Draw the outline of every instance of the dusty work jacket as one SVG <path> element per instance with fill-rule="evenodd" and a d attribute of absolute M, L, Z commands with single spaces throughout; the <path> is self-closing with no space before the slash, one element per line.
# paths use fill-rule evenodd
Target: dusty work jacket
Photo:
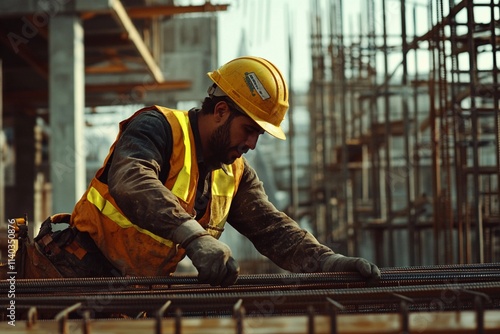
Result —
<path fill-rule="evenodd" d="M 89 187 L 81 199 L 76 205 L 72 217 L 72 223 L 78 230 L 88 232 L 111 263 L 124 275 L 143 276 L 166 275 L 174 271 L 177 264 L 184 255 L 184 250 L 170 240 L 136 224 L 127 217 L 111 195 L 107 184 L 100 180 L 115 152 L 116 141 L 112 146 L 104 164 L 92 180 Z M 156 110 L 161 112 L 170 125 L 173 145 L 173 149 L 170 155 L 169 170 L 164 186 L 171 191 L 187 214 L 193 218 L 197 215 L 194 209 L 199 177 L 195 142 L 187 112 L 155 106 Z M 211 193 L 204 215 L 197 220 L 214 238 L 219 238 L 227 218 L 233 197 L 237 190 L 243 172 L 243 161 L 240 157 L 231 165 L 224 165 L 223 169 L 214 170 L 211 174 Z M 120 123 L 119 139 L 123 131 L 132 120 L 145 111 L 151 110 L 152 107 L 140 110 L 128 119 Z"/>
<path fill-rule="evenodd" d="M 122 123 L 120 135 L 114 143 L 102 169 L 98 171 L 88 190 L 76 206 L 72 216 L 72 224 L 82 231 L 89 233 L 103 253 L 120 270 L 122 275 L 161 275 L 171 272 L 185 252 L 175 243 L 170 244 L 167 240 L 174 240 L 176 229 L 195 215 L 195 219 L 201 222 L 208 217 L 207 209 L 213 214 L 213 205 L 207 205 L 217 191 L 212 189 L 216 170 L 204 162 L 197 120 L 197 109 L 188 112 L 189 128 L 182 128 L 177 117 L 173 120 L 171 111 L 164 112 L 163 108 L 149 107 Z M 234 178 L 234 196 L 222 198 L 228 202 L 221 204 L 221 217 L 225 215 L 225 210 L 230 205 L 227 222 L 250 241 L 261 254 L 267 257 L 280 267 L 292 272 L 320 272 L 322 259 L 334 253 L 331 249 L 321 244 L 308 232 L 270 202 L 263 186 L 255 171 L 244 157 L 231 167 Z M 184 163 L 186 155 L 182 148 L 191 147 L 191 175 L 187 202 L 179 199 L 172 190 Z M 190 133 L 187 143 L 182 144 L 180 133 Z M 192 183 L 199 172 L 197 187 Z M 194 202 L 195 212 L 190 211 Z M 243 170 L 240 177 L 240 162 Z M 108 207 L 113 214 L 108 216 Z"/>

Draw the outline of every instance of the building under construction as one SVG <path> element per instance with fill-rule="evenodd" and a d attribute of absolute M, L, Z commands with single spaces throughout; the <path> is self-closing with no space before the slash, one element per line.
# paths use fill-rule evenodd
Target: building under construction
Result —
<path fill-rule="evenodd" d="M 371 243 L 377 262 L 388 266 L 457 263 L 478 263 L 499 261 L 499 173 L 498 54 L 498 4 L 493 1 L 462 1 L 452 5 L 445 1 L 414 2 L 401 0 L 396 7 L 389 2 L 366 1 L 357 21 L 361 25 L 356 29 L 348 29 L 341 2 L 335 2 L 326 8 L 321 2 L 316 3 L 317 19 L 312 25 L 313 79 L 311 83 L 310 106 L 312 121 L 311 139 L 316 149 L 312 157 L 313 176 L 311 186 L 312 211 L 320 234 L 328 238 L 344 240 L 348 252 L 359 253 L 362 244 Z"/>
<path fill-rule="evenodd" d="M 2 262 L 12 266 L 7 280 L 0 281 L 0 331 L 7 333 L 340 333 L 500 333 L 500 93 L 499 88 L 500 0 L 309 0 L 308 18 L 311 76 L 306 93 L 290 87 L 290 107 L 286 121 L 287 142 L 262 138 L 256 150 L 248 156 L 273 202 L 322 243 L 347 256 L 364 257 L 381 267 L 380 282 L 367 282 L 356 273 L 344 272 L 307 274 L 287 273 L 259 254 L 247 240 L 229 230 L 222 236 L 241 264 L 241 274 L 234 286 L 222 288 L 199 283 L 188 264 L 170 277 L 117 277 L 33 279 L 19 278 L 8 249 L 12 236 L 8 224 L 14 218 L 26 235 L 20 242 L 31 242 L 47 215 L 71 211 L 105 156 L 111 142 L 107 129 L 144 105 L 178 106 L 202 99 L 210 82 L 205 73 L 218 66 L 218 17 L 237 3 L 231 1 L 181 5 L 171 0 L 2 0 L 0 7 L 1 112 L 0 159 L 0 237 Z M 240 5 L 256 20 L 272 19 L 272 15 L 254 15 L 252 8 L 268 9 L 272 0 L 245 0 Z M 290 51 L 290 69 L 297 68 L 296 60 Z M 294 1 L 283 1 L 285 11 L 294 6 Z"/>

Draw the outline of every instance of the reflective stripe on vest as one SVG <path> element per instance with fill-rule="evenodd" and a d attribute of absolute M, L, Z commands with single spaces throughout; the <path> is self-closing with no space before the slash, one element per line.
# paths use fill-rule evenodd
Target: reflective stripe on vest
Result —
<path fill-rule="evenodd" d="M 209 226 L 217 227 L 220 231 L 219 236 L 222 231 L 226 223 L 230 208 L 230 202 L 228 203 L 225 199 L 233 197 L 235 189 L 235 180 L 233 172 L 233 165 L 226 165 L 227 174 L 223 169 L 220 169 L 213 171 L 212 193 L 211 208 L 211 217 Z M 218 238 L 215 234 L 216 238 Z"/>
<path fill-rule="evenodd" d="M 189 124 L 188 115 L 180 111 L 172 111 L 178 120 L 180 125 L 182 129 L 183 137 L 183 142 L 185 149 L 184 165 L 179 173 L 173 186 L 171 190 L 174 195 L 183 200 L 187 201 L 189 192 L 189 188 L 191 177 L 191 169 L 192 165 L 191 156 L 191 147 L 189 135 Z"/>
<path fill-rule="evenodd" d="M 235 183 L 233 171 L 231 165 L 226 165 L 227 174 L 222 169 L 218 169 L 213 171 L 214 175 L 214 181 L 212 185 L 212 196 L 219 196 L 232 197 L 234 193 L 235 187 Z"/>
<path fill-rule="evenodd" d="M 167 239 L 162 238 L 159 236 L 154 234 L 147 230 L 143 229 L 136 225 L 131 222 L 128 218 L 123 215 L 116 209 L 112 203 L 107 200 L 100 194 L 96 188 L 91 187 L 87 194 L 87 198 L 102 214 L 110 219 L 123 228 L 128 228 L 133 227 L 139 232 L 147 235 L 157 241 L 170 247 L 173 247 L 173 242 Z"/>

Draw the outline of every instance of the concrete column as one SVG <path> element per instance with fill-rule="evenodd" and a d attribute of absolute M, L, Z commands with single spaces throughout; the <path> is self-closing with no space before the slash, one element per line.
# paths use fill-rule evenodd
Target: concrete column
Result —
<path fill-rule="evenodd" d="M 25 112 L 19 110 L 14 115 L 14 136 L 15 158 L 15 184 L 14 193 L 15 199 L 14 208 L 9 211 L 14 211 L 13 216 L 7 218 L 13 218 L 22 217 L 27 214 L 29 223 L 34 222 L 35 212 L 34 194 L 36 155 L 36 143 L 35 132 L 36 118 L 29 111 Z M 30 238 L 34 235 L 34 225 L 30 223 L 29 228 Z"/>
<path fill-rule="evenodd" d="M 84 129 L 84 51 L 82 22 L 77 15 L 69 14 L 59 14 L 51 18 L 49 28 L 49 104 L 51 132 L 50 137 L 50 157 L 51 179 L 53 194 L 52 213 L 71 212 L 76 202 L 81 196 L 85 189 L 85 162 Z"/>

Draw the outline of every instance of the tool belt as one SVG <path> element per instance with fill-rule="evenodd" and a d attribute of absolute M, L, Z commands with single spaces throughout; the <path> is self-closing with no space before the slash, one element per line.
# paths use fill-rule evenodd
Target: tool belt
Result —
<path fill-rule="evenodd" d="M 39 251 L 49 260 L 63 277 L 92 277 L 115 276 L 121 276 L 119 271 L 107 260 L 88 233 L 79 231 L 75 227 L 69 226 L 61 230 L 53 231 L 53 224 L 70 224 L 70 214 L 57 214 L 47 218 L 42 224 L 39 234 L 34 239 L 34 243 Z"/>
<path fill-rule="evenodd" d="M 17 249 L 14 261 L 10 261 L 10 255 L 8 262 L 0 264 L 0 278 L 5 279 L 10 277 L 14 273 L 16 278 L 58 278 L 63 277 L 61 274 L 49 260 L 49 259 L 40 252 L 36 244 L 28 237 L 28 223 L 27 214 L 22 218 L 9 219 L 10 228 L 15 232 L 14 239 L 17 239 Z"/>

